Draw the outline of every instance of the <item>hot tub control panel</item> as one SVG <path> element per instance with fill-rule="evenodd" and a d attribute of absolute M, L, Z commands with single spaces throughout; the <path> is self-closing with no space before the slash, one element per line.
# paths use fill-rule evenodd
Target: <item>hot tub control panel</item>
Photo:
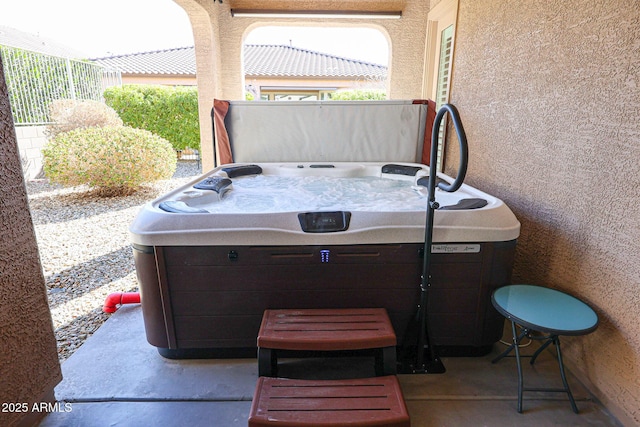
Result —
<path fill-rule="evenodd" d="M 334 212 L 308 212 L 298 214 L 298 218 L 303 231 L 309 233 L 328 233 L 332 232 L 345 231 L 348 229 L 351 216 L 351 212 L 341 211 L 336 211 Z"/>

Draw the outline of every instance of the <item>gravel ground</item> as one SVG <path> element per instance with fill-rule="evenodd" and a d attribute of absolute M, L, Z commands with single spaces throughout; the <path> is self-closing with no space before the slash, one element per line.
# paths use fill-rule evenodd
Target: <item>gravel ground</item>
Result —
<path fill-rule="evenodd" d="M 46 180 L 35 180 L 27 182 L 27 192 L 45 278 L 48 298 L 58 345 L 58 354 L 61 362 L 67 359 L 110 315 L 102 312 L 102 306 L 106 296 L 113 292 L 137 291 L 138 287 L 128 233 L 128 228 L 143 204 L 189 181 L 200 174 L 196 162 L 180 161 L 172 179 L 157 182 L 130 196 L 103 198 L 94 196 L 84 187 L 65 188 L 51 184 Z"/>

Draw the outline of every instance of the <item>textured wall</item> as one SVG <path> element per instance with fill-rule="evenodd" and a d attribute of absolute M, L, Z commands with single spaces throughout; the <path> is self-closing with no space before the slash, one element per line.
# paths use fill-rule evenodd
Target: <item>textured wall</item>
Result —
<path fill-rule="evenodd" d="M 451 101 L 458 106 L 469 138 L 471 158 L 468 181 L 504 199 L 523 223 L 513 278 L 517 281 L 542 284 L 571 292 L 589 302 L 599 314 L 602 325 L 590 336 L 562 340 L 569 365 L 597 388 L 603 401 L 630 425 L 640 424 L 640 97 L 640 9 L 636 1 L 578 0 L 569 3 L 540 0 L 460 0 L 459 15 Z M 458 159 L 455 150 L 449 150 L 450 159 Z"/>
<path fill-rule="evenodd" d="M 2 65 L 0 60 L 0 347 L 0 402 L 38 402 L 52 395 L 53 388 L 61 379 L 61 375 L 52 323 L 46 296 L 43 276 L 26 194 Z M 0 425 L 11 426 L 25 414 L 0 412 Z"/>
<path fill-rule="evenodd" d="M 47 142 L 47 138 L 45 132 L 46 126 L 19 126 L 15 128 L 16 135 L 21 162 L 26 179 L 32 179 L 42 177 L 42 159 L 41 150 Z"/>
<path fill-rule="evenodd" d="M 211 111 L 213 104 L 213 98 L 222 98 L 221 68 L 218 21 L 212 12 L 218 3 L 207 0 L 174 0 L 174 2 L 183 8 L 189 17 L 193 32 L 195 44 L 196 64 L 196 76 L 198 88 L 199 108 L 199 117 L 202 165 L 204 171 L 211 169 L 214 163 L 214 156 L 212 147 L 213 133 L 211 122 Z"/>

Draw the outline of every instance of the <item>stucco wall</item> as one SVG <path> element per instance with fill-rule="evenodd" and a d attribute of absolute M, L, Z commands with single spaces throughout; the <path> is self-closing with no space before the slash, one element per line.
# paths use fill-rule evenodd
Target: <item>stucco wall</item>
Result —
<path fill-rule="evenodd" d="M 2 65 L 0 60 L 0 274 L 0 402 L 16 402 L 33 403 L 53 398 L 53 388 L 61 379 L 61 374 L 52 322 L 47 301 L 42 270 L 27 200 L 26 193 Z M 24 413 L 2 411 L 0 415 L 0 426 L 10 426 L 20 421 Z"/>
<path fill-rule="evenodd" d="M 15 129 L 19 152 L 25 179 L 34 179 L 42 176 L 42 156 L 41 151 L 47 142 L 47 138 L 45 134 L 45 126 L 16 126 Z"/>
<path fill-rule="evenodd" d="M 171 75 L 161 74 L 126 74 L 122 73 L 122 85 L 133 84 L 156 85 L 179 86 L 196 86 L 197 82 L 195 75 Z"/>
<path fill-rule="evenodd" d="M 640 107 L 640 9 L 635 1 L 583 0 L 565 2 L 498 0 L 460 0 L 451 100 L 459 108 L 470 143 L 469 182 L 504 199 L 522 222 L 514 273 L 514 281 L 541 284 L 571 292 L 589 302 L 598 312 L 601 322 L 599 329 L 589 336 L 562 339 L 568 365 L 597 388 L 601 398 L 625 425 L 640 425 Z M 456 159 L 455 150 L 450 150 L 451 159 Z"/>

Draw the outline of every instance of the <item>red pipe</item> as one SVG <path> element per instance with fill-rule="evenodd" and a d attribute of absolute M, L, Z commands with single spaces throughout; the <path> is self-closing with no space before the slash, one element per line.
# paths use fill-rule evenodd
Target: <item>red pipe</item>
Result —
<path fill-rule="evenodd" d="M 140 303 L 140 292 L 115 292 L 108 295 L 104 303 L 103 308 L 103 312 L 108 313 L 113 313 L 117 311 L 119 305 Z"/>

